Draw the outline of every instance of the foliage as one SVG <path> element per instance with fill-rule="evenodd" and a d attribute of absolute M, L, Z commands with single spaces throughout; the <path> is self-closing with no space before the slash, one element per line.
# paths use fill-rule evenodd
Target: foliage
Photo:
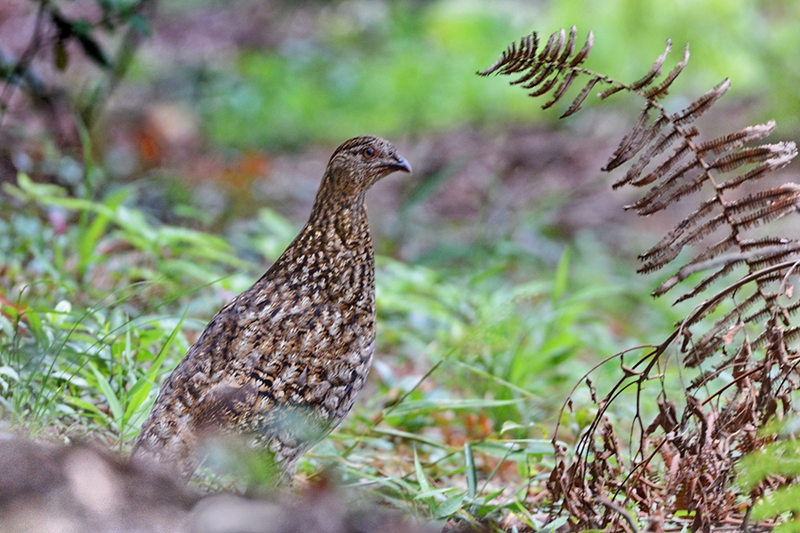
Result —
<path fill-rule="evenodd" d="M 584 252 L 580 249 L 565 252 L 551 279 L 544 265 L 524 264 L 541 270 L 540 281 L 506 279 L 505 270 L 516 260 L 497 249 L 470 266 L 439 268 L 409 265 L 384 257 L 378 257 L 379 357 L 375 369 L 377 393 L 305 461 L 302 468 L 312 476 L 321 464 L 337 466 L 343 482 L 374 488 L 382 499 L 437 519 L 457 515 L 476 522 L 513 512 L 533 520 L 521 502 L 531 475 L 541 475 L 551 457 L 546 420 L 557 408 L 562 388 L 579 377 L 580 358 L 595 359 L 598 352 L 616 349 L 621 340 L 605 332 L 604 301 L 624 290 L 621 273 L 597 273 L 583 279 L 572 273 Z M 5 221 L 0 227 L 2 253 L 13 260 L 5 266 L 0 337 L 0 385 L 4 418 L 28 431 L 91 436 L 127 448 L 154 399 L 155 387 L 187 349 L 191 339 L 226 296 L 244 288 L 296 230 L 271 211 L 262 213 L 243 248 L 261 251 L 260 265 L 242 262 L 220 237 L 155 223 L 131 204 L 136 189 L 119 188 L 97 202 L 70 197 L 61 187 L 33 183 L 22 174 L 16 186 L 6 186 Z M 600 274 L 616 279 L 602 291 L 593 287 Z M 404 469 L 403 462 L 416 454 L 413 471 Z M 225 277 L 232 267 L 241 273 Z"/>
<path fill-rule="evenodd" d="M 221 238 L 173 227 L 152 225 L 140 211 L 123 205 L 131 191 L 123 189 L 112 192 L 100 203 L 68 196 L 60 186 L 35 184 L 22 174 L 16 187 L 6 184 L 3 213 L 15 213 L 0 222 L 0 244 L 6 261 L 0 300 L 1 304 L 0 367 L 2 371 L 3 406 L 6 414 L 32 431 L 54 424 L 59 428 L 75 426 L 77 431 L 95 431 L 121 443 L 136 435 L 142 418 L 149 410 L 151 392 L 167 361 L 171 364 L 188 346 L 183 332 L 185 312 L 176 315 L 180 305 L 190 305 L 197 296 L 186 292 L 185 281 L 194 279 L 196 284 L 219 278 L 224 267 L 242 266 Z"/>
<path fill-rule="evenodd" d="M 78 50 L 81 57 L 106 73 L 82 102 L 66 102 L 67 107 L 75 111 L 75 117 L 79 120 L 77 128 L 91 125 L 96 111 L 102 106 L 129 66 L 141 37 L 150 30 L 145 16 L 153 7 L 155 0 L 95 0 L 91 9 L 77 9 L 69 2 L 58 0 L 34 0 L 37 14 L 29 42 L 18 56 L 0 55 L 0 79 L 5 83 L 0 96 L 0 123 L 4 119 L 10 107 L 14 89 L 21 89 L 33 104 L 45 109 L 51 114 L 50 120 L 56 122 L 59 117 L 55 116 L 64 102 L 64 92 L 56 80 L 41 77 L 42 67 L 49 61 L 57 71 L 63 72 L 76 62 L 74 57 Z M 108 53 L 108 42 L 112 37 L 120 41 L 113 53 Z"/>
<path fill-rule="evenodd" d="M 760 431 L 760 436 L 763 440 L 762 447 L 743 457 L 737 466 L 737 481 L 743 493 L 750 494 L 758 498 L 751 509 L 750 518 L 752 522 L 761 522 L 773 519 L 778 525 L 774 528 L 775 532 L 796 531 L 800 526 L 800 522 L 797 517 L 800 492 L 797 483 L 787 483 L 787 480 L 796 480 L 800 474 L 800 450 L 796 439 L 798 418 L 793 416 L 780 421 L 775 421 Z"/>
<path fill-rule="evenodd" d="M 702 193 L 695 210 L 677 223 L 658 243 L 639 256 L 642 272 L 652 272 L 674 263 L 679 270 L 660 284 L 653 294 L 660 296 L 691 278 L 694 285 L 677 298 L 676 303 L 701 295 L 706 299 L 682 319 L 668 339 L 625 367 L 623 353 L 618 354 L 623 375 L 598 404 L 598 414 L 578 443 L 574 458 L 563 457 L 550 479 L 549 487 L 564 509 L 582 526 L 606 528 L 633 519 L 621 508 L 636 505 L 644 512 L 665 518 L 683 510 L 693 515 L 692 528 L 706 529 L 735 513 L 736 492 L 730 483 L 732 468 L 742 453 L 751 452 L 759 445 L 755 430 L 766 426 L 774 416 L 792 412 L 792 398 L 800 385 L 795 376 L 799 328 L 795 318 L 800 305 L 793 293 L 797 282 L 800 242 L 790 237 L 756 234 L 753 229 L 800 210 L 800 186 L 793 183 L 770 187 L 761 183 L 767 174 L 787 165 L 798 153 L 793 141 L 751 146 L 774 130 L 773 121 L 704 140 L 694 123 L 726 92 L 730 82 L 726 79 L 678 111 L 668 111 L 665 102 L 670 89 L 689 61 L 689 46 L 685 47 L 682 59 L 662 78 L 662 68 L 670 51 L 671 42 L 645 75 L 628 84 L 582 67 L 594 43 L 591 31 L 580 49 L 577 45 L 577 30 L 555 32 L 542 47 L 535 32 L 510 45 L 497 61 L 478 75 L 507 74 L 532 97 L 548 97 L 544 109 L 562 100 L 578 79 L 582 84 L 561 117 L 575 113 L 597 85 L 601 100 L 622 92 L 638 96 L 646 103 L 635 125 L 622 139 L 603 170 L 610 171 L 630 162 L 626 174 L 613 185 L 647 188 L 640 199 L 627 207 L 644 216 L 675 207 L 679 200 Z M 627 428 L 608 420 L 605 410 L 621 398 L 626 389 L 636 390 L 634 421 Z M 666 387 L 667 348 L 679 337 L 682 341 L 678 363 L 685 381 L 681 393 L 670 393 Z M 657 413 L 647 418 L 641 394 L 653 381 L 660 390 Z M 633 456 L 627 461 L 622 457 L 617 431 L 632 435 Z M 717 289 L 724 279 L 730 285 Z"/>
<path fill-rule="evenodd" d="M 725 76 L 735 81 L 733 91 L 740 95 L 760 94 L 764 96 L 756 112 L 759 122 L 766 116 L 782 116 L 786 122 L 799 115 L 800 97 L 790 87 L 796 86 L 798 73 L 783 52 L 800 46 L 800 37 L 794 29 L 793 21 L 800 15 L 800 5 L 793 2 L 762 2 L 755 0 L 710 0 L 664 3 L 629 0 L 614 0 L 600 3 L 589 0 L 551 3 L 538 24 L 560 27 L 566 23 L 592 28 L 600 40 L 592 55 L 594 70 L 612 74 L 617 79 L 633 79 L 640 74 L 641 66 L 650 63 L 659 50 L 660 43 L 653 36 L 669 36 L 677 43 L 692 42 L 694 73 L 686 83 L 694 93 L 712 85 Z M 785 123 L 793 133 L 797 128 L 796 121 Z M 760 31 L 766 31 L 770 38 L 762 40 L 757 36 Z M 626 61 L 619 61 L 619 50 L 626 50 Z M 772 98 L 765 95 L 773 92 L 784 96 Z"/>
<path fill-rule="evenodd" d="M 787 121 L 798 114 L 800 101 L 796 95 L 797 71 L 785 51 L 800 46 L 792 21 L 797 19 L 797 5 L 742 1 L 707 0 L 683 3 L 644 3 L 633 0 L 616 0 L 610 4 L 589 1 L 530 3 L 518 2 L 486 3 L 442 0 L 428 3 L 388 2 L 344 2 L 321 11 L 313 22 L 314 33 L 307 38 L 292 40 L 277 49 L 242 50 L 234 64 L 210 65 L 211 78 L 197 102 L 213 140 L 226 146 L 249 147 L 269 145 L 298 146 L 313 140 L 328 143 L 369 130 L 385 136 L 445 130 L 463 123 L 506 124 L 534 116 L 521 96 L 500 86 L 486 86 L 460 75 L 486 62 L 488 51 L 504 44 L 507 35 L 529 30 L 529 23 L 563 25 L 565 21 L 593 28 L 602 41 L 594 56 L 597 71 L 614 73 L 617 80 L 630 77 L 658 51 L 652 35 L 670 35 L 681 42 L 691 40 L 696 51 L 698 72 L 691 82 L 694 89 L 726 75 L 737 81 L 732 91 L 738 95 L 764 94 L 764 106 L 772 113 L 787 117 L 786 126 L 798 127 Z M 628 50 L 628 60 L 619 64 L 617 50 Z M 552 119 L 552 115 L 536 115 L 539 122 Z M 258 126 L 242 129 L 242 122 Z"/>
<path fill-rule="evenodd" d="M 465 10 L 448 3 L 434 3 L 428 6 L 414 6 L 391 1 L 369 7 L 375 16 L 359 16 L 347 9 L 335 10 L 313 38 L 270 53 L 250 51 L 241 54 L 232 72 L 220 72 L 208 91 L 212 98 L 205 100 L 210 135 L 218 142 L 241 147 L 266 144 L 299 145 L 311 139 L 333 142 L 345 137 L 369 131 L 391 136 L 410 131 L 437 131 L 468 121 L 485 120 L 507 105 L 509 91 L 501 87 L 487 88 L 458 74 L 471 70 L 487 48 L 499 43 L 507 32 L 507 19 L 500 14 L 474 7 Z M 240 128 L 242 120 L 265 127 Z M 436 80 L 435 84 L 419 84 L 422 79 Z"/>
<path fill-rule="evenodd" d="M 588 235 L 567 247 L 560 241 L 548 243 L 563 253 L 552 263 L 515 248 L 505 234 L 461 253 L 462 261 L 445 260 L 453 244 L 443 242 L 424 266 L 378 256 L 379 352 L 368 389 L 344 424 L 301 462 L 301 473 L 313 479 L 327 468 L 359 498 L 366 493 L 431 519 L 500 524 L 511 531 L 544 528 L 542 485 L 561 467 L 561 453 L 579 439 L 587 453 L 606 453 L 587 439 L 587 427 L 617 446 L 608 428 L 649 419 L 671 424 L 672 406 L 662 398 L 683 395 L 685 379 L 697 377 L 676 364 L 648 367 L 665 375 L 659 387 L 645 386 L 598 406 L 595 391 L 612 388 L 621 374 L 635 383 L 641 374 L 620 356 L 620 366 L 594 366 L 604 355 L 661 335 L 666 325 L 687 315 L 690 308 L 646 299 L 646 282 L 630 278 L 630 267 Z M 73 160 L 77 185 L 69 191 L 18 175 L 16 185 L 4 184 L 0 206 L 0 392 L 0 414 L 15 429 L 61 437 L 97 437 L 126 451 L 154 398 L 156 388 L 218 307 L 248 285 L 292 238 L 296 227 L 270 210 L 213 234 L 160 223 L 135 205 L 144 185 L 96 187 L 105 170 L 94 162 L 86 128 L 128 66 L 135 49 L 110 45 L 123 32 L 136 42 L 146 29 L 141 9 L 145 2 L 94 1 L 101 17 L 87 21 L 69 12 L 73 2 L 37 1 L 54 37 L 23 63 L 17 57 L 6 63 L 6 80 L 27 90 L 37 88 L 26 65 L 49 61 L 71 69 L 83 59 L 99 67 L 98 88 L 69 103 L 84 161 Z M 796 83 L 795 70 L 769 60 L 799 38 L 791 23 L 794 6 L 758 5 L 752 0 L 677 3 L 672 18 L 632 0 L 614 0 L 613 5 L 555 1 L 544 8 L 501 2 L 496 5 L 442 0 L 434 2 L 339 2 L 327 7 L 312 39 L 288 42 L 273 50 L 240 51 L 229 65 L 211 65 L 213 76 L 196 103 L 214 141 L 235 147 L 338 141 L 349 133 L 428 133 L 469 123 L 504 124 L 530 115 L 528 100 L 514 89 L 463 77 L 522 24 L 548 17 L 579 21 L 589 15 L 603 43 L 594 56 L 600 71 L 633 72 L 650 56 L 653 35 L 691 35 L 703 77 L 729 74 L 745 89 Z M 755 472 L 740 491 L 760 498 L 759 487 L 775 486 L 769 472 L 793 477 L 794 449 L 789 438 L 767 446 L 769 461 L 757 453 L 737 466 Z M 792 512 L 790 486 L 755 506 L 753 520 Z M 732 392 L 738 379 L 724 363 L 714 378 L 699 385 Z M 694 331 L 709 331 L 725 314 L 708 306 L 708 317 L 695 323 Z M 759 24 L 771 24 L 770 40 L 737 39 Z M 734 357 L 741 353 L 726 345 L 727 336 L 743 342 L 744 331 L 721 328 L 716 335 Z M 589 502 L 611 512 L 636 510 L 610 500 Z M 614 455 L 594 479 L 620 472 Z M 226 488 L 231 480 L 211 475 L 200 482 Z M 251 483 L 262 484 L 270 469 L 262 464 Z M 569 388 L 591 369 L 593 374 L 586 387 Z M 796 111 L 795 96 L 772 99 Z M 560 403 L 569 394 L 573 410 L 559 415 Z M 557 423 L 561 442 L 555 454 L 550 441 Z M 674 92 L 664 105 L 679 107 L 686 103 Z M 246 457 L 245 470 L 258 470 L 261 459 Z M 204 1 L 188 0 L 179 9 L 195 8 Z M 568 521 L 565 515 L 546 526 L 554 529 Z M 629 60 L 620 64 L 618 50 L 627 50 Z M 632 454 L 623 442 L 614 452 Z M 654 360 L 667 355 L 648 348 Z M 539 221 L 525 231 L 542 232 Z M 683 501 L 676 513 L 689 513 Z"/>

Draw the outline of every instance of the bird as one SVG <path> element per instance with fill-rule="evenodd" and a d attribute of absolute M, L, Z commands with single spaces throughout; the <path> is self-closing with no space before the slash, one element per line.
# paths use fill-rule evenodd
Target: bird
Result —
<path fill-rule="evenodd" d="M 373 136 L 360 136 L 345 141 L 333 153 L 324 172 L 307 222 L 282 254 L 253 285 L 234 298 L 215 315 L 161 387 L 151 411 L 142 426 L 132 452 L 133 459 L 162 465 L 185 481 L 190 480 L 202 459 L 203 442 L 211 436 L 230 435 L 245 439 L 249 446 L 268 450 L 279 470 L 279 483 L 292 483 L 298 458 L 336 427 L 351 409 L 372 365 L 376 334 L 376 315 L 373 247 L 364 198 L 371 185 L 395 171 L 411 173 L 411 166 L 389 141 Z"/>

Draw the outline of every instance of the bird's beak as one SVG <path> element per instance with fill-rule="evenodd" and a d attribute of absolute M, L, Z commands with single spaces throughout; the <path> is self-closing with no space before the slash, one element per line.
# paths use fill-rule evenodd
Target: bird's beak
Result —
<path fill-rule="evenodd" d="M 396 154 L 392 156 L 393 160 L 382 164 L 381 166 L 391 171 L 403 171 L 408 173 L 412 173 L 412 168 L 405 158 Z"/>

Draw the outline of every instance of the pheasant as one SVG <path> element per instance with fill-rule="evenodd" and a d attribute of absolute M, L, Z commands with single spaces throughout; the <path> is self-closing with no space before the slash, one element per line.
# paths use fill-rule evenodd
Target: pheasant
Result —
<path fill-rule="evenodd" d="M 410 165 L 387 140 L 370 136 L 352 138 L 338 147 L 330 158 L 307 223 L 285 251 L 260 279 L 219 311 L 162 386 L 152 410 L 141 429 L 132 454 L 135 459 L 155 460 L 188 481 L 201 459 L 201 444 L 206 437 L 222 433 L 242 436 L 253 445 L 266 446 L 272 454 L 284 481 L 292 481 L 297 459 L 341 422 L 351 408 L 369 373 L 374 349 L 376 312 L 375 307 L 373 246 L 364 202 L 366 192 L 375 182 L 395 171 L 411 172 Z"/>

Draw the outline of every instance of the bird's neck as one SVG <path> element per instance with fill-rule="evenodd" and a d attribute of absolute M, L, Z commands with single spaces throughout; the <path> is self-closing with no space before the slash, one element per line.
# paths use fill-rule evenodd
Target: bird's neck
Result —
<path fill-rule="evenodd" d="M 324 242 L 319 243 L 324 247 L 341 247 L 354 251 L 365 248 L 372 252 L 372 243 L 365 204 L 365 190 L 354 194 L 334 186 L 333 182 L 326 176 L 317 194 L 311 214 L 303 232 L 311 232 Z"/>
<path fill-rule="evenodd" d="M 319 195 L 312 214 L 295 241 L 296 246 L 290 246 L 282 259 L 295 270 L 308 270 L 309 276 L 301 291 L 307 291 L 311 300 L 336 300 L 359 308 L 371 315 L 375 314 L 374 287 L 374 252 L 363 197 L 350 202 L 334 201 L 328 196 L 320 199 Z"/>
<path fill-rule="evenodd" d="M 374 292 L 374 254 L 363 196 L 347 198 L 328 193 L 321 187 L 308 221 L 293 242 L 262 278 L 265 283 L 277 277 L 282 277 L 297 285 L 300 296 L 307 296 L 310 301 L 340 301 L 359 308 L 374 316 L 375 311 Z"/>

